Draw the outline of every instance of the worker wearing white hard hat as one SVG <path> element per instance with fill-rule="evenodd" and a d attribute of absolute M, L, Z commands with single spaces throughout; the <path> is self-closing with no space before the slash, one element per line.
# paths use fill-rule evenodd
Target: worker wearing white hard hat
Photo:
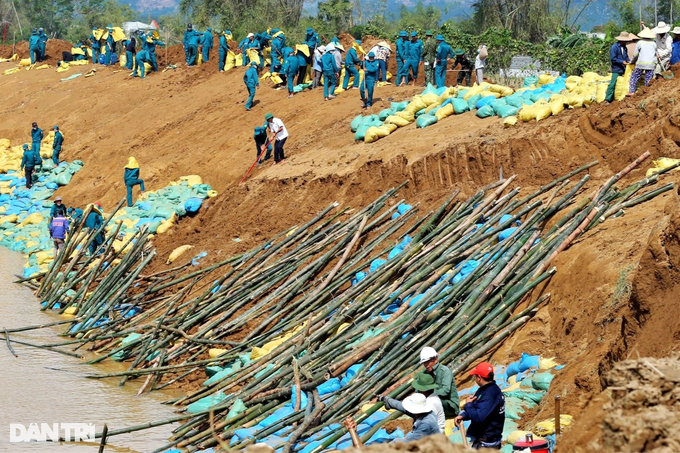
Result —
<path fill-rule="evenodd" d="M 438 361 L 438 353 L 433 347 L 424 347 L 420 353 L 420 363 L 425 369 L 420 373 L 426 373 L 434 377 L 437 387 L 433 393 L 440 398 L 447 419 L 454 418 L 460 411 L 458 394 L 454 378 L 450 369 Z"/>

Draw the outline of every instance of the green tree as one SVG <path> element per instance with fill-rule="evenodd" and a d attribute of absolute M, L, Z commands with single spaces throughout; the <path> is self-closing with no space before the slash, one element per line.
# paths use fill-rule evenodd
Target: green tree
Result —
<path fill-rule="evenodd" d="M 326 0 L 318 3 L 318 19 L 328 24 L 335 34 L 348 30 L 351 26 L 353 6 L 350 0 Z"/>
<path fill-rule="evenodd" d="M 622 26 L 624 30 L 635 32 L 639 31 L 639 0 L 610 0 L 610 8 L 614 11 L 618 24 Z"/>

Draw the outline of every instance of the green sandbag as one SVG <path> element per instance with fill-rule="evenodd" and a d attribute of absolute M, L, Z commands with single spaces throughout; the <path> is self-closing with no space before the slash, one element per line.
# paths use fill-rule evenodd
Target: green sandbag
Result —
<path fill-rule="evenodd" d="M 451 100 L 451 103 L 453 107 L 456 114 L 461 114 L 465 112 L 469 111 L 469 106 L 467 102 L 463 99 L 461 98 L 455 98 Z"/>
<path fill-rule="evenodd" d="M 65 171 L 61 173 L 55 178 L 55 182 L 60 186 L 65 186 L 69 184 L 72 178 L 72 174 L 68 171 Z"/>
<path fill-rule="evenodd" d="M 415 113 L 415 118 L 417 118 L 426 113 L 426 108 L 424 108 Z"/>
<path fill-rule="evenodd" d="M 421 95 L 433 94 L 437 94 L 437 90 L 436 89 L 433 85 L 428 83 L 427 87 L 425 89 L 422 93 Z"/>
<path fill-rule="evenodd" d="M 463 99 L 465 95 L 468 91 L 470 89 L 466 88 L 463 88 L 465 89 L 460 89 L 457 94 L 457 98 Z"/>
<path fill-rule="evenodd" d="M 482 98 L 481 94 L 478 94 L 471 97 L 467 100 L 468 108 L 468 110 L 475 110 L 476 108 L 477 102 Z"/>
<path fill-rule="evenodd" d="M 495 114 L 503 118 L 509 117 L 517 114 L 520 109 L 511 105 L 507 105 L 499 104 L 501 105 L 493 106 Z"/>
<path fill-rule="evenodd" d="M 176 213 L 174 207 L 167 205 L 162 205 L 157 207 L 153 211 L 153 217 L 162 217 L 168 220 Z"/>
<path fill-rule="evenodd" d="M 538 82 L 538 77 L 534 76 L 529 76 L 531 77 L 525 77 L 524 79 L 523 86 L 524 88 L 528 88 L 534 85 Z"/>
<path fill-rule="evenodd" d="M 514 94 L 505 98 L 506 104 L 515 107 L 520 108 L 524 105 L 525 99 L 523 99 L 521 95 Z"/>
<path fill-rule="evenodd" d="M 352 120 L 351 125 L 351 130 L 352 132 L 356 132 L 359 127 L 363 122 L 363 118 L 365 118 L 361 115 L 359 115 Z"/>
<path fill-rule="evenodd" d="M 530 403 L 539 404 L 542 400 L 546 393 L 545 391 L 541 391 L 533 389 L 520 388 L 522 389 L 506 392 L 504 393 L 506 397 L 514 397 Z"/>
<path fill-rule="evenodd" d="M 516 397 L 506 397 L 505 402 L 505 415 L 507 419 L 518 420 L 522 419 L 522 414 L 528 409 L 532 408 L 536 406 L 536 404 L 531 402 L 522 400 Z"/>
<path fill-rule="evenodd" d="M 480 117 L 481 118 L 487 118 L 495 115 L 494 109 L 489 105 L 486 105 L 477 110 L 476 116 Z"/>
<path fill-rule="evenodd" d="M 391 102 L 391 108 L 395 113 L 398 112 L 405 110 L 409 103 L 409 101 L 404 101 L 400 102 Z"/>
<path fill-rule="evenodd" d="M 547 101 L 549 101 L 553 93 L 549 92 L 543 92 L 536 94 L 532 95 L 531 99 L 534 103 L 539 101 L 540 99 L 544 99 Z"/>
<path fill-rule="evenodd" d="M 537 373 L 532 377 L 533 387 L 538 390 L 548 390 L 551 382 L 554 377 L 551 373 L 547 372 Z"/>
<path fill-rule="evenodd" d="M 356 131 L 354 139 L 356 140 L 354 141 L 364 141 L 365 135 L 370 126 L 366 125 L 361 125 Z"/>
<path fill-rule="evenodd" d="M 416 124 L 418 128 L 423 128 L 433 124 L 437 123 L 437 117 L 428 113 L 428 114 L 421 115 L 416 121 Z"/>
<path fill-rule="evenodd" d="M 389 116 L 393 114 L 395 112 L 390 108 L 386 109 L 385 109 L 379 112 L 379 118 L 382 122 L 383 121 Z"/>
<path fill-rule="evenodd" d="M 230 419 L 238 415 L 246 410 L 246 406 L 243 402 L 242 400 L 237 398 L 234 402 L 231 408 L 226 417 L 226 419 Z"/>

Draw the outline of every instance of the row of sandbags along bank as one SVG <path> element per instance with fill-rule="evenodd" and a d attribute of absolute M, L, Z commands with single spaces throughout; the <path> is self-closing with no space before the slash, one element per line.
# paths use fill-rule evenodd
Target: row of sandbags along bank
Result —
<path fill-rule="evenodd" d="M 431 84 L 419 95 L 413 97 L 410 101 L 392 102 L 391 107 L 376 114 L 364 116 L 359 115 L 351 123 L 351 129 L 355 134 L 355 140 L 371 143 L 395 132 L 399 128 L 415 122 L 417 127 L 422 128 L 435 124 L 450 116 L 476 110 L 476 115 L 481 118 L 497 116 L 505 119 L 505 126 L 512 126 L 521 121 L 542 120 L 552 115 L 556 115 L 568 108 L 580 108 L 596 103 L 604 102 L 607 88 L 612 76 L 600 76 L 592 71 L 581 76 L 563 76 L 556 77 L 545 74 L 525 79 L 524 87 L 516 90 L 507 86 L 485 83 L 468 88 L 462 87 L 450 87 L 434 88 Z M 630 78 L 628 74 L 617 79 L 615 98 L 619 100 L 625 98 Z"/>
<path fill-rule="evenodd" d="M 72 182 L 72 178 L 84 165 L 82 161 L 62 162 L 56 167 L 51 159 L 51 142 L 54 136 L 52 131 L 43 141 L 41 148 L 42 165 L 34 175 L 34 184 L 29 190 L 25 187 L 26 181 L 20 169 L 23 152 L 21 145 L 12 146 L 8 139 L 0 139 L 0 245 L 28 256 L 24 272 L 25 278 L 46 273 L 54 259 L 54 247 L 49 234 L 49 221 L 55 190 Z M 204 184 L 199 175 L 184 176 L 161 189 L 148 191 L 131 207 L 117 209 L 103 233 L 116 230 L 116 240 L 112 242 L 113 249 L 125 253 L 124 247 L 142 226 L 151 234 L 165 233 L 181 217 L 198 212 L 204 200 L 218 194 L 209 185 Z M 70 210 L 71 231 L 76 231 L 76 223 L 85 218 L 84 211 L 86 207 L 84 202 L 78 209 Z"/>
<path fill-rule="evenodd" d="M 584 232 L 625 213 L 627 209 L 674 188 L 672 184 L 655 187 L 664 172 L 624 185 L 619 181 L 648 157 L 648 152 L 597 187 L 585 172 L 597 163 L 586 164 L 528 194 L 513 186 L 515 177 L 498 181 L 465 198 L 454 192 L 437 209 L 427 213 L 399 198 L 399 186 L 358 210 L 332 203 L 313 218 L 287 229 L 246 252 L 209 265 L 180 257 L 163 270 L 146 268 L 154 253 L 145 227 L 138 230 L 128 253 L 122 257 L 108 245 L 115 241 L 116 229 L 106 235 L 104 255 L 64 259 L 92 238 L 75 235 L 67 241 L 66 250 L 43 277 L 35 279 L 38 297 L 49 307 L 59 303 L 77 307 L 77 317 L 64 329 L 70 346 L 88 349 L 99 355 L 91 363 L 112 359 L 128 364 L 127 371 L 90 375 L 95 379 L 141 380 L 141 393 L 189 382 L 186 395 L 169 401 L 181 413 L 168 420 L 143 420 L 138 426 L 109 430 L 109 436 L 179 422 L 160 451 L 211 449 L 221 443 L 237 449 L 262 441 L 278 450 L 316 452 L 348 445 L 349 435 L 341 423 L 348 416 L 355 417 L 363 442 L 376 443 L 399 438 L 399 431 L 388 432 L 386 426 L 402 414 L 385 412 L 383 404 L 375 401 L 375 393 L 401 398 L 411 393 L 411 380 L 420 369 L 417 352 L 426 346 L 437 348 L 441 362 L 460 378 L 470 366 L 488 355 L 549 301 L 550 295 L 532 292 L 559 270 L 551 266 L 555 257 Z M 508 386 L 524 382 L 538 392 L 550 379 L 538 360 L 538 371 L 518 365 L 525 379 L 505 370 Z M 535 402 L 542 396 L 525 391 L 517 399 Z"/>

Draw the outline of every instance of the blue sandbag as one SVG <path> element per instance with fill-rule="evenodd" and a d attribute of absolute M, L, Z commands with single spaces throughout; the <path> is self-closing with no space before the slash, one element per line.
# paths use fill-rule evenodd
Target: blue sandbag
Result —
<path fill-rule="evenodd" d="M 355 364 L 350 367 L 345 373 L 345 375 L 341 381 L 341 386 L 346 386 L 357 372 L 360 370 L 363 365 L 364 364 Z"/>
<path fill-rule="evenodd" d="M 308 399 L 305 391 L 300 391 L 301 397 L 301 404 L 300 409 L 304 409 L 307 405 Z M 297 401 L 296 392 L 296 386 L 294 385 L 292 386 L 292 390 L 291 407 L 295 407 Z"/>
<path fill-rule="evenodd" d="M 412 206 L 405 204 L 401 203 L 403 204 L 398 205 L 397 210 L 399 213 L 403 215 L 404 214 L 412 209 Z"/>
<path fill-rule="evenodd" d="M 371 262 L 371 263 L 369 272 L 373 272 L 379 268 L 381 266 L 386 263 L 386 260 L 382 259 L 376 259 Z"/>
<path fill-rule="evenodd" d="M 475 106 L 478 109 L 489 105 L 495 101 L 497 101 L 497 98 L 493 96 L 485 96 L 478 100 Z"/>
<path fill-rule="evenodd" d="M 523 83 L 523 87 L 526 88 L 530 87 L 538 82 L 538 77 L 534 76 L 529 76 L 531 77 L 525 77 Z"/>
<path fill-rule="evenodd" d="M 486 106 L 483 106 L 477 110 L 476 116 L 480 118 L 487 118 L 495 115 L 494 109 L 489 105 L 484 105 Z"/>
<path fill-rule="evenodd" d="M 388 255 L 388 260 L 390 260 L 399 255 L 403 250 L 403 249 L 398 246 L 392 249 Z"/>
<path fill-rule="evenodd" d="M 520 359 L 519 370 L 523 372 L 531 368 L 535 368 L 538 369 L 540 356 L 538 355 L 530 355 L 522 352 L 522 358 Z"/>
<path fill-rule="evenodd" d="M 416 126 L 419 128 L 424 128 L 437 123 L 438 120 L 437 117 L 428 113 L 428 114 L 421 115 L 421 116 L 417 118 L 416 122 Z"/>
<path fill-rule="evenodd" d="M 475 260 L 467 260 L 459 270 L 457 274 L 455 275 L 451 281 L 451 283 L 456 284 L 463 280 L 464 278 L 472 272 L 479 266 L 480 262 Z"/>
<path fill-rule="evenodd" d="M 389 413 L 385 411 L 380 410 L 375 412 L 363 421 L 362 423 L 366 424 L 372 427 L 373 426 L 384 419 L 388 416 L 389 416 Z"/>
<path fill-rule="evenodd" d="M 200 208 L 202 203 L 202 200 L 198 198 L 191 198 L 184 203 L 185 210 L 186 208 L 187 213 L 193 213 L 197 212 Z"/>
<path fill-rule="evenodd" d="M 454 113 L 459 114 L 461 114 L 470 110 L 469 108 L 469 104 L 463 99 L 459 98 L 456 98 L 452 99 L 451 104 L 452 104 L 454 109 Z"/>
<path fill-rule="evenodd" d="M 478 101 L 482 98 L 481 94 L 478 94 L 471 97 L 467 100 L 468 108 L 468 110 L 472 110 L 476 109 L 476 105 Z M 455 107 L 454 110 L 455 112 Z"/>
<path fill-rule="evenodd" d="M 508 238 L 513 232 L 517 230 L 517 227 L 512 227 L 504 230 L 499 233 L 498 238 L 499 241 L 502 241 Z"/>
<path fill-rule="evenodd" d="M 327 381 L 317 386 L 317 388 L 319 395 L 323 395 L 332 393 L 340 389 L 341 387 L 340 379 L 336 378 L 332 378 Z"/>
<path fill-rule="evenodd" d="M 259 422 L 259 426 L 263 427 L 267 427 L 294 413 L 294 409 L 286 405 L 280 408 L 275 411 L 270 415 L 261 421 Z"/>
<path fill-rule="evenodd" d="M 355 275 L 354 279 L 352 279 L 352 285 L 354 285 L 361 281 L 362 280 L 367 276 L 367 273 L 363 272 L 357 272 Z"/>
<path fill-rule="evenodd" d="M 187 413 L 195 413 L 203 411 L 215 406 L 225 399 L 226 395 L 222 391 L 218 391 L 218 392 L 200 399 L 195 402 L 191 404 L 187 407 Z"/>
<path fill-rule="evenodd" d="M 516 361 L 509 364 L 507 368 L 506 373 L 508 377 L 518 374 L 520 371 L 520 361 Z"/>

